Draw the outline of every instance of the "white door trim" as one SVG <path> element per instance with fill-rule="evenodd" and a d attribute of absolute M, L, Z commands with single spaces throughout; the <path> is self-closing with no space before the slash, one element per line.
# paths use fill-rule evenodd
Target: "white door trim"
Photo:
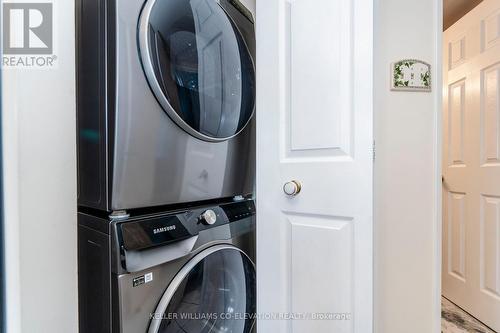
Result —
<path fill-rule="evenodd" d="M 434 89 L 439 92 L 435 94 L 435 144 L 434 148 L 435 172 L 435 191 L 434 195 L 435 199 L 435 230 L 434 234 L 436 238 L 434 241 L 435 247 L 434 251 L 435 255 L 434 259 L 435 273 L 435 288 L 434 293 L 435 314 L 434 333 L 441 333 L 441 277 L 442 255 L 442 140 L 442 81 L 442 69 L 443 65 L 442 58 L 443 51 L 442 49 L 443 27 L 443 0 L 435 1 L 435 15 L 434 20 L 436 23 L 436 34 L 434 40 L 435 44 L 434 46 L 436 51 L 435 55 L 436 63 L 434 70 Z"/>

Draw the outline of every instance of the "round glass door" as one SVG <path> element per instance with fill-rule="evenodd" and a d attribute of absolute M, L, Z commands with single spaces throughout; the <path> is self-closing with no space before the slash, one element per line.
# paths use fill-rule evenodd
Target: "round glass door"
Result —
<path fill-rule="evenodd" d="M 251 333 L 255 322 L 256 300 L 256 279 L 254 266 L 248 257 L 237 248 L 227 245 L 220 245 L 209 248 L 196 256 L 178 273 L 165 292 L 155 312 L 150 326 L 149 333 Z"/>
<path fill-rule="evenodd" d="M 252 117 L 255 106 L 255 73 L 253 60 L 246 43 L 238 29 L 235 19 L 248 20 L 245 16 L 231 18 L 217 0 L 147 0 L 140 19 L 139 40 L 141 58 L 146 76 L 152 91 L 163 108 L 180 127 L 197 138 L 209 141 L 223 141 L 235 136 L 245 127 Z"/>

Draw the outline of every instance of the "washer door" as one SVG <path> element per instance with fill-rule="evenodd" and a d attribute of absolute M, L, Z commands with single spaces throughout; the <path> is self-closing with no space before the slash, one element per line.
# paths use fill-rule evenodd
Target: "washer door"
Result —
<path fill-rule="evenodd" d="M 234 20 L 249 20 L 244 14 L 229 16 L 218 0 L 147 0 L 140 19 L 139 38 L 140 52 L 144 70 L 152 91 L 163 108 L 178 125 L 193 136 L 208 141 L 224 141 L 238 134 L 247 124 L 253 115 L 255 104 L 255 71 L 251 54 Z M 225 0 L 223 6 L 233 6 L 230 11 L 238 14 L 237 8 Z"/>
<path fill-rule="evenodd" d="M 228 245 L 217 245 L 202 252 L 187 263 L 172 281 L 161 299 L 156 310 L 152 315 L 149 333 L 175 333 L 179 332 L 192 333 L 250 333 L 255 322 L 256 300 L 256 282 L 255 269 L 251 260 L 236 247 Z"/>

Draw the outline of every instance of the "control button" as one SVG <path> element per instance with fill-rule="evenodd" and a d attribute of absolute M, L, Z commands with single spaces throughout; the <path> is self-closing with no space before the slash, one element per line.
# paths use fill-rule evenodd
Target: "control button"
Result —
<path fill-rule="evenodd" d="M 211 225 L 215 224 L 217 219 L 216 213 L 212 210 L 208 209 L 210 210 L 206 210 L 203 214 L 201 214 L 200 218 L 204 224 Z"/>

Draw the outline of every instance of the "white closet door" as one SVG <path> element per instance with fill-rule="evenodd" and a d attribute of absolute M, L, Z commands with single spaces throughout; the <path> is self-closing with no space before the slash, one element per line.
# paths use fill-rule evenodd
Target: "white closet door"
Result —
<path fill-rule="evenodd" d="M 258 310 L 260 317 L 257 331 L 279 333 L 343 332 L 372 333 L 372 224 L 373 104 L 372 100 L 373 12 L 371 0 L 257 0 L 257 262 Z M 296 195 L 286 195 L 283 190 L 293 191 L 297 185 L 291 180 L 301 184 L 301 191 Z M 322 320 L 317 315 L 327 315 Z"/>

